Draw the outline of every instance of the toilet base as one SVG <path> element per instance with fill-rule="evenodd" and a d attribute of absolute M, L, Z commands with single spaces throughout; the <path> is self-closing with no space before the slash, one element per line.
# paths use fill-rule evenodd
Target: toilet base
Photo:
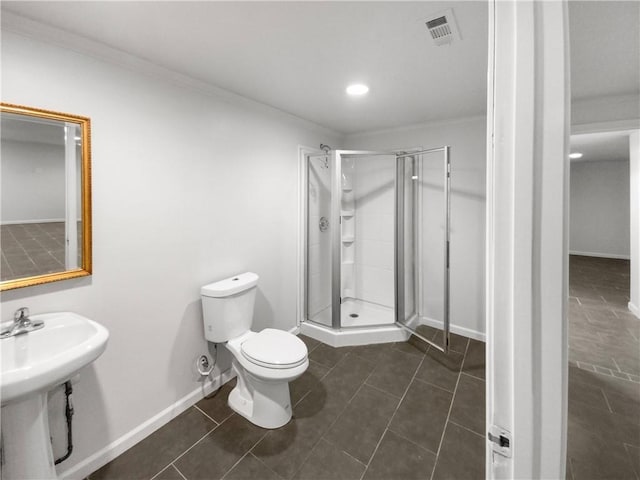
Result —
<path fill-rule="evenodd" d="M 237 374 L 237 384 L 228 397 L 228 403 L 230 408 L 257 426 L 268 429 L 274 429 L 284 426 L 292 419 L 292 411 L 288 381 L 265 381 L 250 375 L 236 364 L 234 359 L 234 368 Z"/>

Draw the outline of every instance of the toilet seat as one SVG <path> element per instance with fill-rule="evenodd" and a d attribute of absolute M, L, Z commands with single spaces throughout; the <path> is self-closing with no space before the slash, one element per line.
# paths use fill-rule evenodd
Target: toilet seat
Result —
<path fill-rule="evenodd" d="M 275 369 L 287 369 L 296 367 L 305 363 L 307 359 L 307 349 L 305 344 L 297 337 L 291 333 L 279 330 L 267 328 L 258 333 L 253 335 L 241 344 L 241 352 L 243 357 L 250 362 L 263 367 Z"/>

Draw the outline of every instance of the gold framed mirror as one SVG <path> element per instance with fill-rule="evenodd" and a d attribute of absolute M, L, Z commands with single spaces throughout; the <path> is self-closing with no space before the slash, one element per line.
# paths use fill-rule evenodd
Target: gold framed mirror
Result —
<path fill-rule="evenodd" d="M 0 254 L 0 291 L 36 285 L 90 275 L 92 271 L 91 181 L 91 154 L 90 119 L 82 116 L 4 103 L 0 103 Z"/>

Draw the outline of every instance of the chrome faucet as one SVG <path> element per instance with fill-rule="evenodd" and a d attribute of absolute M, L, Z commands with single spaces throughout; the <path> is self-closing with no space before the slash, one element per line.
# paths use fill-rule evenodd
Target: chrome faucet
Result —
<path fill-rule="evenodd" d="M 15 311 L 14 316 L 14 321 L 12 326 L 0 332 L 0 339 L 2 339 L 27 333 L 44 327 L 44 322 L 40 320 L 32 321 L 29 317 L 29 309 L 26 307 L 22 307 Z"/>

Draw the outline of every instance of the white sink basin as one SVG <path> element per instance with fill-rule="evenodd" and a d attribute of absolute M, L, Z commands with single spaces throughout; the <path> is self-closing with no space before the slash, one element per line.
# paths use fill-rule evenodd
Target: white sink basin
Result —
<path fill-rule="evenodd" d="M 44 320 L 44 328 L 24 334 L 0 340 L 1 359 L 0 396 L 3 406 L 9 403 L 19 401 L 34 393 L 47 391 L 71 378 L 83 367 L 97 359 L 105 350 L 109 334 L 105 328 L 97 323 L 73 312 L 58 312 L 31 316 L 31 320 Z"/>

